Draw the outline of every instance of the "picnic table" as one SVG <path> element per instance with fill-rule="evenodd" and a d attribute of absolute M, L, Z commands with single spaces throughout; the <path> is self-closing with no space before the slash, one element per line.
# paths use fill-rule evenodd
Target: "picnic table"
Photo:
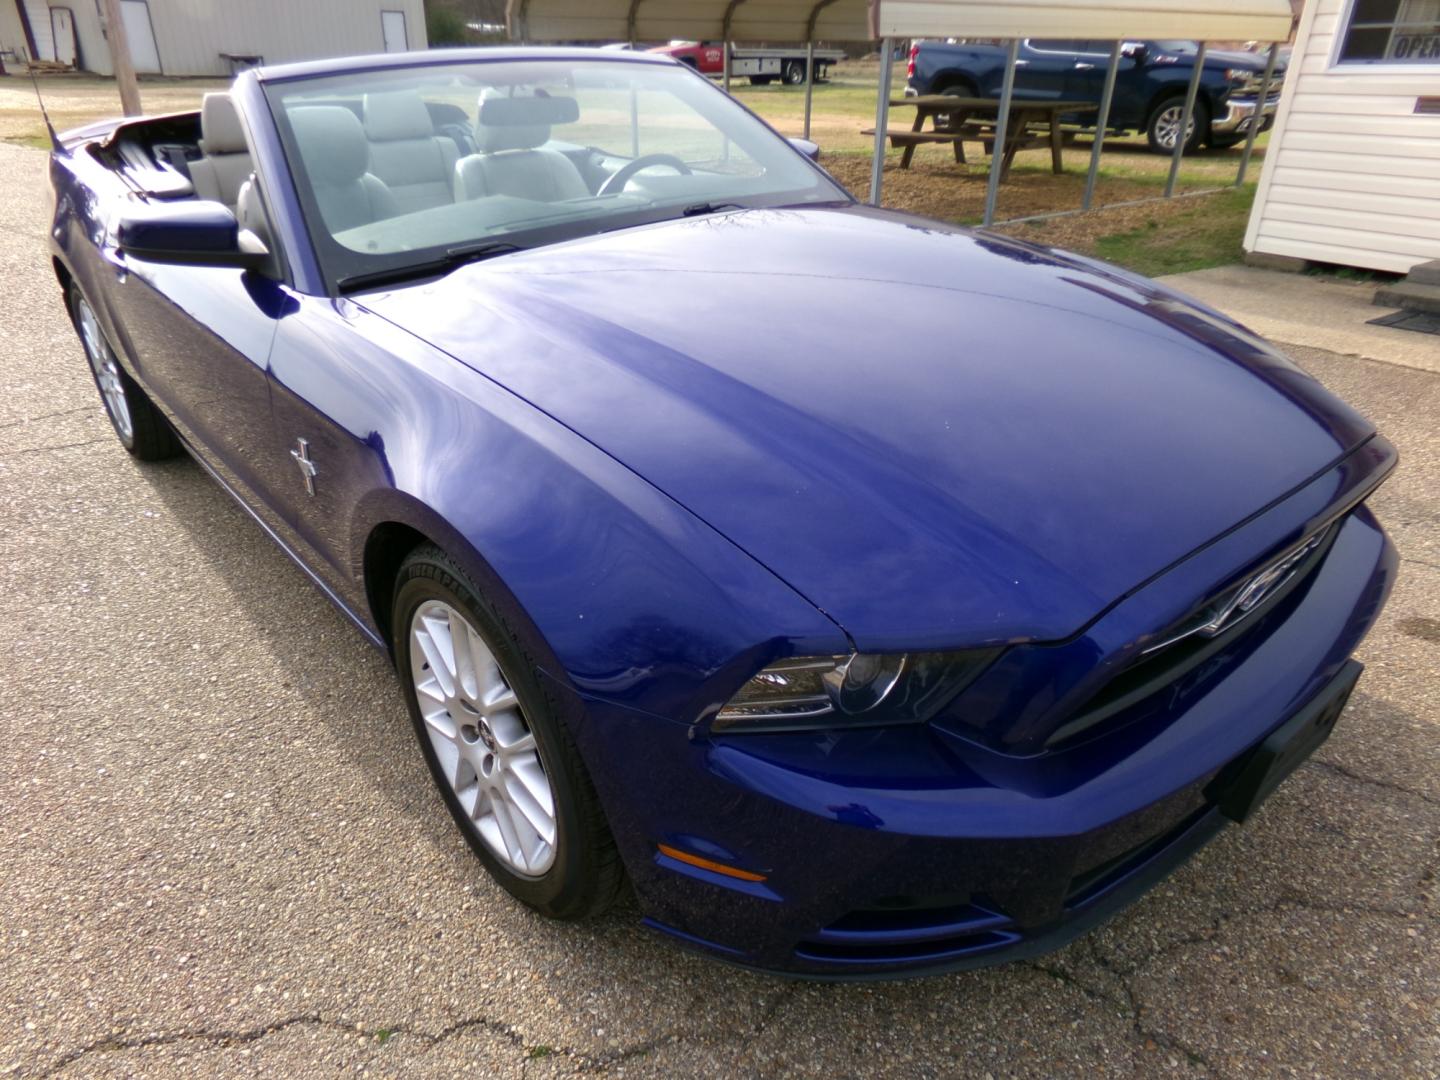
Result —
<path fill-rule="evenodd" d="M 966 140 L 982 142 L 987 153 L 992 153 L 1000 108 L 999 99 L 954 96 L 939 94 L 906 97 L 890 101 L 891 107 L 914 107 L 916 114 L 911 130 L 889 128 L 885 133 L 893 148 L 903 148 L 901 168 L 908 169 L 916 146 L 929 143 L 951 143 L 957 163 L 966 164 L 962 142 Z M 1082 101 L 1018 99 L 1012 101 L 1001 158 L 1000 180 L 1007 179 L 1015 154 L 1019 149 L 1048 144 L 1051 148 L 1052 170 L 1057 175 L 1063 173 L 1061 116 L 1098 111 L 1096 103 Z M 927 119 L 931 122 L 930 130 L 924 130 Z M 874 136 L 872 128 L 861 133 Z"/>

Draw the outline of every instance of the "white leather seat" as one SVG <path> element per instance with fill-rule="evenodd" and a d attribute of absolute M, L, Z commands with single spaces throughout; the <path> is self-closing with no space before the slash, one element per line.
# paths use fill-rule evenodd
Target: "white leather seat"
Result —
<path fill-rule="evenodd" d="M 412 91 L 365 94 L 363 106 L 365 136 L 370 143 L 370 171 L 388 187 L 403 214 L 453 202 L 455 165 L 459 155 L 455 140 L 436 134 L 430 114 L 423 100 Z"/>
<path fill-rule="evenodd" d="M 190 174 L 198 198 L 221 202 L 233 210 L 237 205 L 240 189 L 253 172 L 253 165 L 238 113 L 228 92 L 205 93 L 202 103 L 200 148 L 205 157 L 190 163 Z"/>
<path fill-rule="evenodd" d="M 359 120 L 351 110 L 342 106 L 306 106 L 292 109 L 288 115 L 305 169 L 327 228 L 336 233 L 401 213 L 397 201 L 384 183 L 369 172 L 370 148 Z"/>
<path fill-rule="evenodd" d="M 536 117 L 554 116 L 574 120 L 574 102 L 566 99 L 487 97 L 481 98 L 476 134 L 479 153 L 462 158 L 456 166 L 456 199 L 473 199 L 489 195 L 505 195 L 543 201 L 555 201 L 588 197 L 591 193 L 576 165 L 561 152 L 543 147 L 550 139 L 550 123 L 513 123 L 528 113 Z"/>

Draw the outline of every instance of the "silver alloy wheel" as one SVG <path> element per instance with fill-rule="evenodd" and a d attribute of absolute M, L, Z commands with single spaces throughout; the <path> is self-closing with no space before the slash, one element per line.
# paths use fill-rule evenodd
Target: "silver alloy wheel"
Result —
<path fill-rule="evenodd" d="M 461 612 L 441 601 L 429 600 L 418 607 L 410 624 L 411 668 L 419 706 L 433 748 L 447 780 L 469 820 L 489 849 L 512 871 L 527 878 L 543 875 L 555 862 L 557 831 L 554 794 L 539 756 L 537 745 L 515 694 L 489 646 Z"/>
<path fill-rule="evenodd" d="M 121 436 L 127 440 L 133 438 L 133 426 L 118 363 L 105 340 L 94 312 L 84 298 L 77 299 L 77 317 L 83 347 L 94 374 L 107 410 Z"/>
<path fill-rule="evenodd" d="M 1158 143 L 1164 149 L 1174 151 L 1176 138 L 1184 112 L 1183 104 L 1176 103 L 1168 106 L 1161 110 L 1155 122 L 1155 131 Z M 1195 118 L 1193 114 L 1186 129 L 1186 140 L 1187 146 L 1195 131 Z"/>

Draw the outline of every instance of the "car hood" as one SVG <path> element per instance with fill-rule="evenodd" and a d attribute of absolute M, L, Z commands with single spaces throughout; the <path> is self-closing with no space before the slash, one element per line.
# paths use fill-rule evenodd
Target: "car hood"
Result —
<path fill-rule="evenodd" d="M 1130 590 L 1322 471 L 1373 432 L 1369 425 L 1310 378 L 1224 317 L 1114 268 L 921 219 L 853 207 L 727 213 L 605 234 L 476 264 L 431 282 L 356 300 L 510 389 L 628 466 L 739 545 L 844 627 L 863 650 L 942 648 L 1067 637 Z"/>

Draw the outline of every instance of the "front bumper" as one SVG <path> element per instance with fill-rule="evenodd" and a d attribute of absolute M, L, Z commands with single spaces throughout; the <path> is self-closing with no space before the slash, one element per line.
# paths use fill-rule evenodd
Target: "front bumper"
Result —
<path fill-rule="evenodd" d="M 641 903 L 647 925 L 734 963 L 818 979 L 888 978 L 1002 962 L 1055 948 L 1116 912 L 1170 872 L 1223 826 L 1211 783 L 1336 680 L 1382 606 L 1394 576 L 1395 550 L 1364 507 L 1346 518 L 1325 561 L 1287 603 L 1284 618 L 1173 695 L 1181 703 L 1158 722 L 1137 723 L 1068 749 L 1020 756 L 929 726 L 710 740 L 682 724 L 597 701 L 587 701 L 579 737 Z M 763 881 L 742 881 L 672 859 L 657 850 L 659 843 L 765 876 Z"/>
<path fill-rule="evenodd" d="M 1257 99 L 1228 99 L 1225 114 L 1211 120 L 1211 136 L 1247 135 L 1259 116 L 1259 131 L 1263 132 L 1273 125 L 1280 95 L 1271 93 L 1261 108 Z"/>

